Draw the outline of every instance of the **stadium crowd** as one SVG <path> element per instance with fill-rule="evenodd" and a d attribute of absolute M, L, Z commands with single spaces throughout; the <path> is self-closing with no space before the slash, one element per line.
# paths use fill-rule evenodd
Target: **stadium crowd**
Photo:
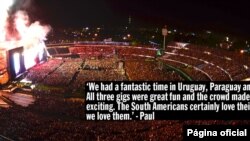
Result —
<path fill-rule="evenodd" d="M 153 61 L 142 61 L 138 60 L 134 61 L 133 60 L 131 61 L 126 61 L 125 64 L 125 69 L 129 78 L 129 80 L 144 81 L 179 81 L 184 80 L 179 74 L 172 70 L 170 70 L 163 64 L 159 62 L 157 63 Z"/>
<path fill-rule="evenodd" d="M 46 77 L 51 73 L 57 69 L 63 62 L 63 60 L 59 59 L 51 59 L 45 63 L 37 65 L 31 69 L 29 71 L 26 77 L 27 80 L 31 80 L 33 83 L 37 83 L 43 81 L 44 78 L 45 80 L 45 76 Z"/>
<path fill-rule="evenodd" d="M 73 60 L 65 60 L 63 64 L 55 70 L 52 74 L 48 75 L 46 79 L 44 79 L 43 83 L 47 85 L 58 86 L 65 86 L 69 85 L 70 82 L 73 81 L 73 77 L 74 77 L 76 73 L 83 63 L 83 61 L 79 59 L 75 59 Z"/>
<path fill-rule="evenodd" d="M 54 99 L 45 98 L 45 99 L 42 98 L 29 108 L 14 107 L 10 109 L 0 109 L 0 131 L 2 135 L 11 139 L 23 141 L 36 140 L 51 140 L 55 141 L 78 140 L 94 141 L 101 140 L 105 141 L 142 140 L 150 141 L 167 140 L 181 141 L 183 133 L 183 125 L 249 125 L 250 122 L 245 120 L 236 121 L 228 120 L 181 120 L 141 121 L 126 121 L 122 122 L 116 121 L 86 121 L 82 119 L 83 111 L 80 103 L 72 103 L 68 104 L 57 100 L 53 102 Z M 46 105 L 48 99 L 49 106 Z"/>
<path fill-rule="evenodd" d="M 212 49 L 207 47 L 203 47 L 192 45 L 191 44 L 184 47 L 180 47 L 172 45 L 167 48 L 166 47 L 166 52 L 169 52 L 161 59 L 171 59 L 177 61 L 179 61 L 192 66 L 197 67 L 207 73 L 212 79 L 213 80 L 223 81 L 224 79 L 225 81 L 232 80 L 242 80 L 248 77 L 250 73 L 250 71 L 248 67 L 249 66 L 249 62 L 245 60 L 249 60 L 249 57 L 241 55 L 238 53 L 222 50 L 224 49 Z"/>
<path fill-rule="evenodd" d="M 171 60 L 163 60 L 163 62 L 167 63 L 167 64 L 179 69 L 182 70 L 190 76 L 193 80 L 198 81 L 211 81 L 211 79 L 204 73 L 199 70 L 196 69 L 186 65 L 179 62 L 178 62 Z"/>
<path fill-rule="evenodd" d="M 94 121 L 84 121 L 84 99 L 73 99 L 65 98 L 61 93 L 73 92 L 82 87 L 86 81 L 110 80 L 114 81 L 133 80 L 141 80 L 146 81 L 148 80 L 181 81 L 185 79 L 181 75 L 168 66 L 172 66 L 185 72 L 194 80 L 230 80 L 229 74 L 235 80 L 241 80 L 249 75 L 250 71 L 246 66 L 250 66 L 250 61 L 249 57 L 243 56 L 234 56 L 232 52 L 222 51 L 217 52 L 209 48 L 189 45 L 185 47 L 175 48 L 166 48 L 167 54 L 160 58 L 161 62 L 153 59 L 146 59 L 142 56 L 149 56 L 154 57 L 155 53 L 155 49 L 146 49 L 127 47 L 112 47 L 109 49 L 103 46 L 99 50 L 91 49 L 86 52 L 100 52 L 107 49 L 108 54 L 118 54 L 118 58 L 94 59 L 85 58 L 71 59 L 64 58 L 62 59 L 50 59 L 45 63 L 37 65 L 28 71 L 26 78 L 37 84 L 42 84 L 50 86 L 49 89 L 36 89 L 32 91 L 36 97 L 35 103 L 26 108 L 13 104 L 11 108 L 7 109 L 0 109 L 0 134 L 15 140 L 25 141 L 28 140 L 56 140 L 60 141 L 67 140 L 105 141 L 134 140 L 145 140 L 149 141 L 168 140 L 178 141 L 182 139 L 183 125 L 195 124 L 196 125 L 211 125 L 215 124 L 236 125 L 250 124 L 250 121 L 212 120 L 209 121 L 205 120 L 185 121 L 181 120 L 161 121 L 128 121 L 124 122 Z M 88 49 L 81 49 L 77 46 L 71 48 L 72 53 L 82 53 Z M 67 91 L 62 91 L 56 87 L 65 88 Z M 120 61 L 124 63 L 124 67 L 119 65 Z M 121 70 L 127 72 L 122 75 Z"/>

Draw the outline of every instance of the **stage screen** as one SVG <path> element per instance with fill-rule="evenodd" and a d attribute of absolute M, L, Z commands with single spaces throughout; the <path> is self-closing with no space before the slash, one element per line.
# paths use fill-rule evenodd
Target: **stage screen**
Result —
<path fill-rule="evenodd" d="M 9 72 L 12 79 L 14 79 L 26 71 L 25 66 L 24 68 L 23 52 L 23 47 L 19 47 L 8 51 L 9 63 Z"/>
<path fill-rule="evenodd" d="M 11 78 L 11 79 L 15 79 L 25 72 L 27 70 L 31 68 L 37 64 L 41 63 L 42 61 L 46 61 L 47 57 L 47 54 L 45 48 L 31 48 L 27 50 L 26 50 L 22 47 L 17 47 L 19 48 L 12 49 L 8 51 L 9 65 L 9 70 Z"/>

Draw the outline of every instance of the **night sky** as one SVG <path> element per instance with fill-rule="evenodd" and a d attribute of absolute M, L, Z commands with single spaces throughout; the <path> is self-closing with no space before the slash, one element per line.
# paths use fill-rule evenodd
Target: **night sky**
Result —
<path fill-rule="evenodd" d="M 36 0 L 32 2 L 34 17 L 43 21 L 56 27 L 72 27 L 89 26 L 93 25 L 97 26 L 102 25 L 124 25 L 127 23 L 129 14 L 133 18 L 133 22 L 141 26 L 148 25 L 162 26 L 166 24 L 170 26 L 189 30 L 214 30 L 222 32 L 229 32 L 235 34 L 239 34 L 250 35 L 250 2 L 238 0 L 185 0 L 119 0 Z"/>

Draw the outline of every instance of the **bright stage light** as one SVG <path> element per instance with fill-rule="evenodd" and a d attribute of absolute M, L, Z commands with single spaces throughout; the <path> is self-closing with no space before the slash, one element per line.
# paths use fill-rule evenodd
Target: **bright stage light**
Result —
<path fill-rule="evenodd" d="M 1 10 L 7 10 L 14 4 L 14 0 L 2 0 L 1 5 L 0 6 Z"/>
<path fill-rule="evenodd" d="M 17 74 L 19 73 L 21 68 L 20 65 L 20 54 L 18 53 L 14 53 L 13 57 L 14 63 L 14 67 L 16 75 Z"/>

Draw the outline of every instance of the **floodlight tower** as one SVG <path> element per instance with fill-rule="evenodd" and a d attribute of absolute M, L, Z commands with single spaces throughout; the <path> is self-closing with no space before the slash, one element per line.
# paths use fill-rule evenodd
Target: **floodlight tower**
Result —
<path fill-rule="evenodd" d="M 164 36 L 163 43 L 163 51 L 165 52 L 166 41 L 166 37 L 168 33 L 167 26 L 165 25 L 162 29 L 162 35 Z"/>

